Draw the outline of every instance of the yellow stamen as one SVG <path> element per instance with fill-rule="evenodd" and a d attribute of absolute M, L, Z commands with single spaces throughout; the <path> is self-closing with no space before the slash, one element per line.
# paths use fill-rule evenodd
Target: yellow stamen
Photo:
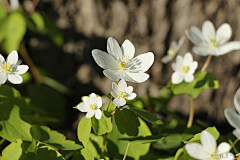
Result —
<path fill-rule="evenodd" d="M 125 98 L 127 94 L 124 92 L 120 91 L 119 94 L 120 99 L 121 98 Z"/>
<path fill-rule="evenodd" d="M 95 103 L 91 104 L 90 105 L 90 109 L 95 110 L 97 110 L 97 104 Z"/>
<path fill-rule="evenodd" d="M 168 51 L 168 55 L 175 55 L 175 52 L 173 50 L 169 49 Z"/>
<path fill-rule="evenodd" d="M 186 73 L 188 72 L 189 68 L 189 66 L 183 66 L 182 69 L 183 72 Z"/>
<path fill-rule="evenodd" d="M 10 64 L 8 63 L 3 63 L 1 67 L 2 70 L 6 72 L 11 72 L 12 70 L 12 68 Z"/>
<path fill-rule="evenodd" d="M 217 43 L 215 39 L 211 39 L 210 42 L 210 44 L 211 48 L 215 48 L 217 45 Z"/>
<path fill-rule="evenodd" d="M 126 62 L 124 61 L 120 62 L 119 65 L 120 69 L 124 69 L 126 65 Z"/>

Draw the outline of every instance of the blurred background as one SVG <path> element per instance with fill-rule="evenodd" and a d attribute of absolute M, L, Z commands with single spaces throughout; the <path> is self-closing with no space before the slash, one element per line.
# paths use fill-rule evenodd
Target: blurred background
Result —
<path fill-rule="evenodd" d="M 68 130 L 76 130 L 79 112 L 71 108 L 80 102 L 83 95 L 87 95 L 94 92 L 100 95 L 107 95 L 111 90 L 111 81 L 104 76 L 101 69 L 94 61 L 91 52 L 94 49 L 107 50 L 107 37 L 114 37 L 121 44 L 125 39 L 129 39 L 134 45 L 136 50 L 135 56 L 150 51 L 154 53 L 155 57 L 155 62 L 148 72 L 150 75 L 150 79 L 144 83 L 138 84 L 130 83 L 139 97 L 146 97 L 149 95 L 156 98 L 161 97 L 159 90 L 169 82 L 172 72 L 171 63 L 165 64 L 161 63 L 161 58 L 166 55 L 171 42 L 176 41 L 182 36 L 186 36 L 184 31 L 194 25 L 200 28 L 205 20 L 211 20 L 217 29 L 223 23 L 227 22 L 231 25 L 233 33 L 231 40 L 240 40 L 240 1 L 234 0 L 229 1 L 225 0 L 180 0 L 86 0 L 21 0 L 16 10 L 25 13 L 24 16 L 27 21 L 25 31 L 15 50 L 19 50 L 23 63 L 30 65 L 30 75 L 25 76 L 26 84 L 32 83 L 30 85 L 16 86 L 21 90 L 23 94 L 30 96 L 34 103 L 40 105 L 46 110 L 48 115 L 61 119 L 62 123 L 58 125 L 69 138 L 74 134 Z M 207 70 L 215 74 L 221 87 L 217 90 L 206 90 L 195 100 L 196 116 L 202 118 L 206 123 L 213 124 L 227 124 L 223 114 L 224 109 L 228 107 L 234 108 L 233 101 L 233 97 L 240 84 L 240 51 L 235 51 L 223 56 L 213 58 Z M 173 97 L 166 107 L 171 111 L 178 113 L 187 119 L 189 112 L 189 97 L 182 95 Z M 178 54 L 183 55 L 187 52 L 191 52 L 194 58 L 199 64 L 198 70 L 200 70 L 207 57 L 202 57 L 193 53 L 191 48 L 194 45 L 186 38 L 185 42 Z M 1 0 L 5 10 L 9 13 L 13 12 L 7 0 Z M 5 40 L 2 41 L 1 54 L 7 55 L 8 51 L 4 46 Z M 39 100 L 39 94 L 42 94 Z"/>

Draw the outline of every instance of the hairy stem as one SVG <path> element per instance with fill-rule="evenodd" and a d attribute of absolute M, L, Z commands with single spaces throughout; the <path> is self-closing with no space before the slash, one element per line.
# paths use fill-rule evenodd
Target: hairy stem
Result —
<path fill-rule="evenodd" d="M 130 144 L 130 142 L 129 142 L 125 151 L 125 153 L 123 159 L 124 160 L 126 159 L 127 154 Z"/>
<path fill-rule="evenodd" d="M 209 55 L 207 58 L 207 59 L 201 70 L 201 71 L 205 71 L 210 63 L 212 56 L 213 55 Z"/>
<path fill-rule="evenodd" d="M 193 122 L 194 114 L 194 100 L 191 96 L 190 98 L 190 111 L 189 118 L 187 126 L 187 128 L 191 128 Z"/>

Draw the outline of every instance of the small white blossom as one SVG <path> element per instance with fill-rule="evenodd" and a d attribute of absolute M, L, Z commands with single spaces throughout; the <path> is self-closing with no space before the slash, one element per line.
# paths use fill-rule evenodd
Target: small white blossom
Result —
<path fill-rule="evenodd" d="M 188 83 L 192 82 L 194 79 L 194 75 L 193 75 L 198 66 L 198 64 L 195 60 L 194 62 L 193 59 L 192 55 L 189 52 L 185 54 L 184 57 L 183 57 L 179 55 L 176 58 L 176 63 L 174 63 L 172 64 L 172 68 L 174 72 L 171 77 L 171 80 L 173 84 L 178 84 L 182 82 L 183 80 Z"/>
<path fill-rule="evenodd" d="M 77 107 L 81 112 L 87 112 L 86 117 L 86 118 L 90 118 L 93 117 L 94 114 L 96 119 L 101 119 L 102 113 L 100 109 L 102 106 L 102 101 L 101 97 L 97 96 L 95 93 L 91 93 L 89 97 L 88 96 L 84 96 L 82 99 L 83 103 L 82 101 Z"/>
<path fill-rule="evenodd" d="M 186 34 L 191 42 L 194 43 L 195 47 L 193 47 L 193 51 L 197 54 L 204 56 L 211 55 L 216 56 L 220 56 L 226 54 L 231 51 L 240 49 L 240 41 L 234 41 L 228 42 L 230 39 L 232 35 L 232 31 L 231 26 L 227 23 L 222 24 L 215 32 L 215 27 L 211 21 L 205 21 L 202 26 L 202 32 L 197 26 L 193 26 L 189 29 L 191 30 L 186 30 Z"/>
<path fill-rule="evenodd" d="M 178 42 L 174 41 L 171 42 L 170 47 L 167 52 L 167 55 L 162 58 L 161 61 L 162 63 L 166 64 L 172 60 L 176 55 L 178 51 L 179 51 L 183 44 L 185 40 L 185 37 L 181 37 Z"/>
<path fill-rule="evenodd" d="M 129 100 L 135 99 L 136 95 L 137 94 L 133 93 L 132 94 L 133 88 L 132 86 L 127 86 L 127 84 L 125 80 L 123 78 L 122 81 L 121 79 L 117 85 L 114 81 L 112 84 L 112 86 L 113 92 L 112 90 L 111 94 L 115 99 L 114 98 L 113 103 L 117 106 L 122 106 L 126 104 L 126 99 Z"/>
<path fill-rule="evenodd" d="M 233 132 L 234 135 L 239 139 L 240 139 L 240 88 L 239 88 L 236 93 L 234 97 L 234 104 L 237 111 L 237 112 L 230 108 L 226 108 L 224 111 L 225 116 L 230 125 L 236 129 Z"/>
<path fill-rule="evenodd" d="M 19 0 L 12 0 L 8 1 L 10 2 L 10 7 L 11 11 L 14 11 L 18 9 L 19 7 Z"/>
<path fill-rule="evenodd" d="M 113 81 L 117 81 L 121 79 L 125 79 L 123 80 L 128 81 L 139 83 L 146 81 L 149 77 L 149 75 L 145 73 L 143 72 L 145 72 L 150 68 L 154 61 L 154 57 L 153 53 L 149 52 L 144 54 L 142 54 L 134 58 L 133 58 L 135 51 L 135 49 L 133 45 L 129 40 L 125 40 L 122 45 L 120 49 L 120 47 L 118 43 L 114 38 L 110 37 L 107 42 L 107 49 L 108 53 L 102 51 L 95 48 L 92 52 L 93 57 L 97 64 L 104 69 L 103 74 L 107 77 Z"/>
<path fill-rule="evenodd" d="M 202 131 L 201 136 L 201 144 L 195 142 L 186 144 L 185 148 L 188 154 L 189 155 L 194 158 L 200 160 L 234 160 L 234 156 L 231 152 L 230 154 L 229 152 L 231 148 L 231 145 L 225 142 L 220 143 L 218 147 L 217 146 L 216 141 L 213 136 L 212 134 L 211 134 L 207 131 Z"/>
<path fill-rule="evenodd" d="M 5 61 L 4 57 L 0 54 L 0 84 L 4 84 L 5 83 L 7 79 L 12 83 L 14 84 L 18 84 L 22 83 L 23 79 L 20 75 L 26 73 L 29 68 L 27 65 L 20 65 L 16 62 L 18 62 L 18 54 L 15 50 L 10 53 Z"/>

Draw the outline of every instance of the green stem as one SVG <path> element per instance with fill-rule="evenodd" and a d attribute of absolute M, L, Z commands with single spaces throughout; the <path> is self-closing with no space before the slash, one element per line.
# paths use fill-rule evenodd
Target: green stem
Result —
<path fill-rule="evenodd" d="M 193 122 L 194 114 L 194 101 L 192 97 L 190 97 L 190 109 L 189 120 L 188 121 L 187 128 L 191 128 Z"/>
<path fill-rule="evenodd" d="M 209 55 L 204 65 L 201 70 L 201 71 L 205 71 L 210 63 L 212 56 L 213 55 Z"/>
<path fill-rule="evenodd" d="M 232 149 L 239 140 L 238 137 L 232 144 L 230 150 L 229 151 Z"/>
<path fill-rule="evenodd" d="M 102 146 L 101 151 L 101 155 L 100 159 L 103 159 L 104 155 L 105 146 L 107 134 L 108 133 L 104 134 L 104 136 L 102 137 L 104 137 Z"/>
<path fill-rule="evenodd" d="M 129 141 L 126 149 L 125 152 L 123 159 L 124 160 L 126 159 L 127 154 L 130 144 L 130 143 Z"/>

